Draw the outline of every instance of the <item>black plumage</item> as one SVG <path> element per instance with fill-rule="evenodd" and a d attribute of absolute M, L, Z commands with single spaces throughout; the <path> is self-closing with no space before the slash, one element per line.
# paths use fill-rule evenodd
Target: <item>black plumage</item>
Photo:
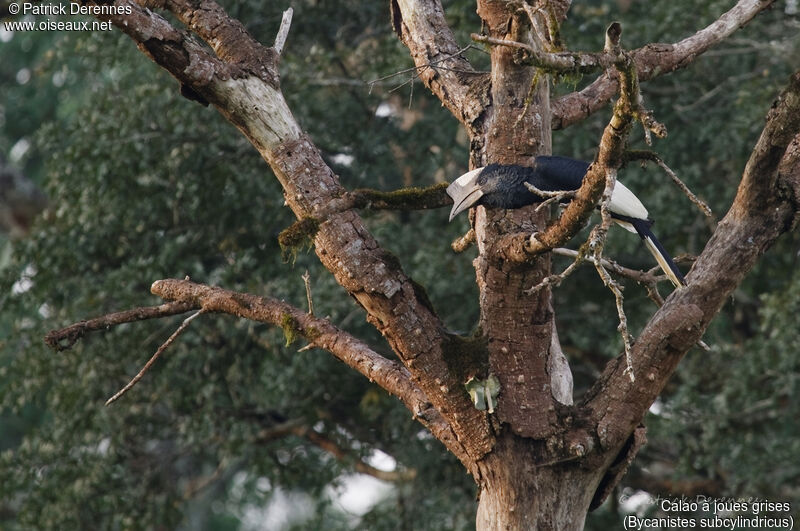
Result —
<path fill-rule="evenodd" d="M 532 166 L 490 164 L 462 175 L 448 187 L 447 191 L 454 201 L 450 219 L 471 206 L 481 205 L 491 208 L 514 209 L 542 201 L 542 197 L 531 191 L 524 183 L 546 192 L 573 191 L 579 188 L 590 164 L 580 160 L 557 156 L 538 156 Z M 609 212 L 616 223 L 640 236 L 672 282 L 677 286 L 685 285 L 684 278 L 672 259 L 650 229 L 654 221 L 649 219 L 647 210 L 638 198 L 621 182 L 617 181 L 609 205 Z"/>

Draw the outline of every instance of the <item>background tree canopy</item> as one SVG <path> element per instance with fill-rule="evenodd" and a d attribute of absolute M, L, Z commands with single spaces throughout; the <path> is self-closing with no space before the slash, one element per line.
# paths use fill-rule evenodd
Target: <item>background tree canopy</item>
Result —
<path fill-rule="evenodd" d="M 475 520 L 475 486 L 455 459 L 412 418 L 402 404 L 323 351 L 307 350 L 284 331 L 227 316 L 202 315 L 123 400 L 105 408 L 103 402 L 125 384 L 180 323 L 180 317 L 123 326 L 87 337 L 67 353 L 52 353 L 41 340 L 47 331 L 93 315 L 157 302 L 148 289 L 153 278 L 181 277 L 306 305 L 302 273 L 310 273 L 315 310 L 391 357 L 391 349 L 311 252 L 281 252 L 276 235 L 294 221 L 272 172 L 244 138 L 213 110 L 182 99 L 175 81 L 148 60 L 120 32 L 10 32 L 0 29 L 0 153 L 43 188 L 50 203 L 26 238 L 0 240 L 0 527 L 7 529 L 253 529 L 272 500 L 295 503 L 288 526 L 300 528 L 430 529 L 471 528 Z M 615 529 L 632 506 L 618 501 L 635 493 L 755 497 L 800 505 L 800 419 L 799 234 L 795 231 L 780 239 L 740 287 L 704 336 L 712 351 L 691 351 L 648 417 L 648 441 L 616 495 L 587 519 L 587 529 Z M 294 1 L 294 20 L 282 64 L 282 88 L 292 110 L 348 189 L 368 187 L 386 190 L 450 181 L 466 169 L 469 143 L 460 126 L 415 79 L 408 53 L 391 31 L 388 2 Z M 689 67 L 643 86 L 645 100 L 671 132 L 658 152 L 719 216 L 727 209 L 769 106 L 800 58 L 798 2 L 780 3 Z M 442 251 L 466 229 L 464 220 L 448 224 L 446 211 L 365 213 L 369 229 L 403 264 L 453 330 L 469 333 L 479 317 L 472 257 Z M 595 50 L 609 21 L 622 21 L 627 46 L 678 40 L 714 20 L 731 2 L 597 1 L 575 2 L 561 30 L 569 48 Z M 580 392 L 621 348 L 614 302 L 591 268 L 583 268 L 554 292 L 560 335 Z M 623 171 L 626 184 L 644 198 L 668 248 L 698 254 L 713 228 L 656 168 L 631 165 Z M 386 453 L 397 464 L 384 495 L 363 514 L 347 514 L 334 500 L 349 476 Z M 286 4 L 258 0 L 222 3 L 261 42 L 272 42 Z M 606 118 L 601 113 L 554 136 L 553 153 L 591 160 Z M 472 1 L 444 2 L 448 20 L 465 46 L 481 25 Z M 649 269 L 650 258 L 629 235 L 613 230 L 606 253 L 627 266 Z M 629 281 L 624 301 L 634 334 L 655 310 L 642 288 Z M 467 53 L 476 65 L 489 65 L 484 51 L 475 45 Z M 562 78 L 554 91 L 568 92 L 587 81 Z M 632 147 L 645 145 L 638 129 Z"/>

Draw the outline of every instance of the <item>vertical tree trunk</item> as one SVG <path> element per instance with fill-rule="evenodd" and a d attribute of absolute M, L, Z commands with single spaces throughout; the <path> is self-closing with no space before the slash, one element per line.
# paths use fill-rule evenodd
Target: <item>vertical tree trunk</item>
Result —
<path fill-rule="evenodd" d="M 475 221 L 476 237 L 479 253 L 475 261 L 481 308 L 481 329 L 489 339 L 489 367 L 501 384 L 497 414 L 499 420 L 520 435 L 542 439 L 553 433 L 556 423 L 551 385 L 548 370 L 553 324 L 549 288 L 530 296 L 525 290 L 541 281 L 549 272 L 549 255 L 538 256 L 529 263 L 517 264 L 502 260 L 493 247 L 505 233 L 521 231 L 532 232 L 544 226 L 546 213 L 534 213 L 535 207 L 529 207 L 514 211 L 491 211 L 478 208 Z M 551 131 L 548 82 L 546 74 L 539 75 L 533 67 L 515 64 L 515 50 L 497 45 L 492 50 L 491 105 L 484 130 L 483 151 L 479 157 L 483 164 L 491 162 L 510 164 L 531 165 L 536 155 L 551 153 Z M 479 2 L 478 12 L 492 36 L 523 42 L 532 42 L 534 37 L 526 14 L 512 15 L 505 3 Z"/>
<path fill-rule="evenodd" d="M 549 255 L 544 254 L 523 265 L 504 260 L 492 246 L 505 234 L 519 231 L 534 232 L 545 225 L 547 212 L 535 213 L 533 206 L 514 211 L 494 211 L 478 208 L 475 219 L 476 238 L 479 252 L 475 265 L 480 293 L 481 328 L 488 338 L 490 371 L 499 379 L 501 386 L 496 415 L 501 433 L 492 452 L 479 463 L 481 488 L 477 522 L 478 530 L 543 529 L 578 530 L 583 528 L 586 513 L 602 473 L 573 463 L 542 466 L 540 447 L 559 430 L 558 402 L 571 403 L 571 389 L 565 393 L 555 389 L 551 379 L 552 357 L 560 355 L 549 288 L 530 295 L 525 291 L 540 282 L 550 271 Z M 548 79 L 546 74 L 515 62 L 515 51 L 507 47 L 492 47 L 492 103 L 485 124 L 483 142 L 473 142 L 473 146 L 481 146 L 482 152 L 471 155 L 482 164 L 495 163 L 531 165 L 537 155 L 551 154 L 551 129 Z M 480 2 L 478 10 L 491 36 L 532 44 L 536 38 L 526 14 L 511 14 L 506 3 Z"/>
<path fill-rule="evenodd" d="M 499 440 L 493 452 L 484 459 L 481 466 L 483 480 L 476 523 L 476 528 L 480 531 L 511 530 L 549 530 L 568 531 L 581 530 L 596 488 L 603 474 L 598 468 L 591 469 L 572 461 L 550 466 L 538 466 L 529 440 L 507 433 Z"/>

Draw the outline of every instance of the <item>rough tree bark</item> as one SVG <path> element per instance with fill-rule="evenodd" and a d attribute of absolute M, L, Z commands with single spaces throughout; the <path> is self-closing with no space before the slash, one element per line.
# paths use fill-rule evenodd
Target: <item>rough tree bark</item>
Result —
<path fill-rule="evenodd" d="M 547 217 L 530 207 L 512 212 L 476 210 L 472 217 L 479 254 L 474 264 L 479 292 L 481 339 L 452 336 L 400 265 L 369 233 L 336 177 L 288 108 L 279 87 L 278 63 L 289 24 L 282 25 L 274 47 L 260 45 L 213 0 L 117 0 L 114 5 L 130 7 L 131 13 L 106 17 L 134 40 L 143 52 L 179 80 L 184 95 L 213 105 L 251 141 L 282 183 L 287 205 L 308 228 L 320 261 L 367 312 L 368 319 L 386 338 L 403 364 L 393 363 L 328 322 L 273 299 L 251 296 L 183 281 L 155 281 L 152 292 L 174 304 L 87 321 L 47 336 L 54 347 L 85 332 L 128 321 L 196 308 L 287 326 L 396 395 L 464 465 L 480 487 L 478 529 L 581 529 L 588 509 L 602 502 L 646 440 L 640 422 L 687 350 L 697 341 L 726 298 L 778 236 L 796 226 L 800 200 L 800 78 L 797 74 L 771 110 L 763 133 L 744 172 L 737 198 L 688 276 L 688 286 L 671 294 L 634 343 L 631 368 L 623 355 L 610 363 L 589 393 L 573 405 L 569 369 L 558 342 L 549 288 L 525 293 L 549 274 L 549 249 L 574 233 L 613 180 L 632 120 L 648 118 L 637 105 L 637 80 L 645 80 L 684 66 L 770 5 L 771 0 L 742 0 L 710 26 L 674 45 L 652 44 L 624 55 L 610 30 L 606 49 L 593 55 L 558 51 L 557 29 L 571 5 L 568 0 L 522 3 L 497 0 L 478 0 L 477 5 L 491 48 L 492 74 L 479 74 L 461 54 L 438 0 L 390 0 L 392 27 L 407 47 L 425 84 L 466 128 L 471 140 L 470 166 L 493 162 L 527 164 L 551 149 L 551 130 L 568 126 L 602 107 L 615 93 L 621 95 L 585 184 L 546 242 L 529 238 L 546 227 Z M 607 69 L 586 89 L 549 102 L 548 70 Z M 502 385 L 497 409 L 491 414 L 474 408 L 464 387 L 468 377 L 486 378 L 492 373 Z M 185 25 L 185 31 L 174 27 L 155 10 L 168 10 Z M 196 44 L 189 32 L 203 39 L 212 49 Z"/>

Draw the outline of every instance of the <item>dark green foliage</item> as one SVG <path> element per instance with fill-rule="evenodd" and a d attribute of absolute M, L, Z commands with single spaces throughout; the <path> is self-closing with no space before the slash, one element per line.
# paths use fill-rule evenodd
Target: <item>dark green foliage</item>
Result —
<path fill-rule="evenodd" d="M 297 351 L 305 343 L 282 330 L 217 315 L 201 315 L 123 399 L 106 409 L 101 404 L 128 381 L 181 322 L 181 317 L 132 324 L 88 335 L 71 350 L 54 354 L 41 341 L 46 331 L 107 312 L 159 302 L 148 293 L 151 281 L 172 276 L 283 299 L 302 308 L 306 302 L 301 272 L 310 270 L 315 311 L 389 355 L 391 351 L 312 253 L 298 252 L 296 262 L 282 262 L 278 234 L 296 221 L 283 204 L 281 188 L 252 147 L 214 111 L 180 97 L 178 84 L 146 59 L 124 36 L 112 34 L 17 34 L 0 48 L 0 150 L 6 152 L 23 137 L 32 147 L 16 164 L 44 186 L 53 205 L 27 240 L 5 245 L 0 260 L 0 522 L 2 529 L 239 529 L 253 507 L 264 507 L 281 492 L 307 494 L 307 515 L 295 527 L 318 529 L 462 529 L 474 526 L 474 486 L 459 464 L 413 421 L 399 402 L 322 351 Z M 725 495 L 797 500 L 797 440 L 797 316 L 800 297 L 795 232 L 771 250 L 713 324 L 706 337 L 713 351 L 691 353 L 661 400 L 661 413 L 650 418 L 650 443 L 635 466 L 646 466 L 665 456 L 672 476 L 721 478 Z M 282 65 L 282 87 L 291 107 L 347 187 L 385 190 L 437 186 L 466 170 L 468 142 L 458 125 L 417 82 L 392 91 L 412 78 L 410 73 L 366 84 L 412 65 L 390 28 L 387 2 L 294 2 L 295 17 Z M 662 157 L 722 217 L 768 108 L 798 56 L 796 29 L 778 6 L 692 68 L 643 85 L 646 104 L 668 128 L 670 137 L 654 145 Z M 454 332 L 466 337 L 479 318 L 471 252 L 456 256 L 448 245 L 466 229 L 465 219 L 447 225 L 447 208 L 419 213 L 364 211 L 370 231 L 402 264 Z M 730 2 L 635 2 L 623 13 L 616 2 L 576 2 L 561 34 L 568 48 L 599 50 L 607 23 L 620 19 L 626 47 L 685 37 L 729 7 Z M 580 391 L 621 348 L 612 298 L 591 267 L 583 267 L 554 293 L 560 333 Z M 709 225 L 653 165 L 642 171 L 634 163 L 623 172 L 625 183 L 643 197 L 657 223 L 655 229 L 670 251 L 699 253 L 710 233 Z M 352 471 L 352 463 L 380 449 L 402 466 L 418 470 L 415 480 L 400 484 L 359 520 L 342 513 L 325 492 Z M 554 134 L 554 153 L 590 159 L 608 114 L 600 112 L 585 123 Z M 285 5 L 259 1 L 225 5 L 262 42 L 271 43 Z M 339 461 L 298 435 L 269 436 L 289 421 L 309 426 L 352 451 L 351 459 Z M 650 257 L 628 233 L 613 231 L 605 252 L 627 266 L 650 268 Z M 461 44 L 481 27 L 472 2 L 459 0 L 444 5 Z M 628 282 L 625 307 L 635 333 L 655 310 L 641 288 Z M 458 338 L 452 351 L 471 352 L 464 370 L 482 367 L 483 344 Z M 610 503 L 590 518 L 586 527 L 605 530 L 621 522 Z M 486 55 L 470 50 L 469 57 L 485 69 Z M 640 131 L 634 131 L 631 148 L 643 148 Z M 21 68 L 30 69 L 30 81 L 17 83 Z M 555 90 L 573 91 L 573 79 Z M 391 105 L 394 115 L 375 111 Z"/>

